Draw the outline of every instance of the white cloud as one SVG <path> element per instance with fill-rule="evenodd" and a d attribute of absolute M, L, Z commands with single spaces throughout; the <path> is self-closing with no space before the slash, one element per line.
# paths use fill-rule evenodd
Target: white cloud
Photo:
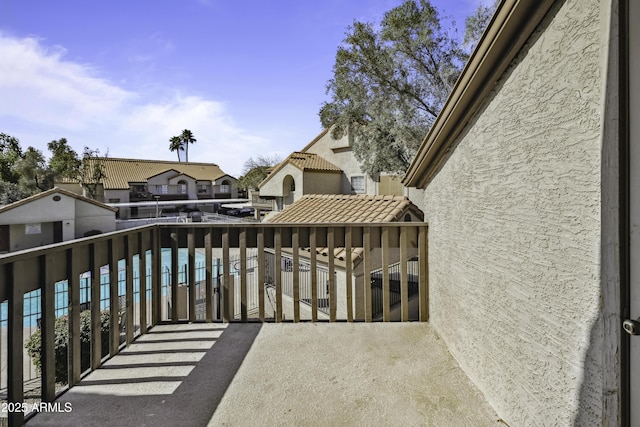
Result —
<path fill-rule="evenodd" d="M 65 49 L 58 47 L 46 47 L 41 40 L 33 38 L 12 38 L 0 33 L 0 112 L 0 132 L 10 133 L 20 139 L 23 147 L 31 145 L 45 152 L 47 141 L 65 136 L 74 149 L 81 151 L 83 146 L 108 150 L 111 157 L 124 157 L 158 159 L 178 159 L 168 149 L 168 139 L 186 128 L 193 132 L 198 141 L 190 147 L 190 161 L 213 162 L 232 175 L 238 175 L 245 160 L 252 156 L 272 152 L 271 141 L 242 129 L 236 124 L 223 103 L 197 96 L 178 93 L 170 97 L 148 96 L 122 88 L 99 75 L 93 67 L 65 60 Z"/>

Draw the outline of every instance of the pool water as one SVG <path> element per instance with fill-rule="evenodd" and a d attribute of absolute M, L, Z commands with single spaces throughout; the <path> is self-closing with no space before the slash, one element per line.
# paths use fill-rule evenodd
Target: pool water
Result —
<path fill-rule="evenodd" d="M 41 316 L 41 293 L 39 289 L 28 293 L 24 297 L 24 327 L 35 327 Z M 67 281 L 56 282 L 55 303 L 56 317 L 68 315 L 68 303 L 69 295 Z M 110 288 L 108 267 L 100 270 L 100 305 L 101 309 L 109 308 L 110 300 L 109 294 Z M 164 248 L 161 253 L 162 289 L 166 293 L 166 287 L 170 282 L 171 260 L 171 248 Z M 188 249 L 180 248 L 178 254 L 178 273 L 180 282 L 186 282 L 187 275 Z M 90 302 L 90 276 L 88 272 L 81 275 L 80 284 L 80 305 Z M 118 295 L 125 295 L 126 289 L 126 280 L 125 261 L 121 259 L 118 265 Z M 205 255 L 196 251 L 196 266 L 195 281 L 205 280 Z M 139 301 L 139 293 L 140 289 L 138 273 L 139 259 L 137 255 L 133 260 L 134 278 L 133 282 L 134 296 L 134 302 Z M 0 326 L 6 327 L 8 316 L 8 302 L 6 301 L 0 304 Z M 151 271 L 148 266 L 147 272 L 147 292 L 150 292 L 150 277 Z M 151 255 L 150 251 L 146 253 L 147 261 L 147 266 L 151 265 Z M 213 274 L 217 275 L 218 264 L 214 259 Z"/>

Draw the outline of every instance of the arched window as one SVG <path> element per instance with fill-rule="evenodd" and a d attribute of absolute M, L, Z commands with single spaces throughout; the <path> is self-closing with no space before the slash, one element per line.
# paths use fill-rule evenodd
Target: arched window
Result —
<path fill-rule="evenodd" d="M 179 180 L 177 186 L 177 190 L 178 194 L 187 194 L 187 190 L 188 186 L 187 182 L 184 180 Z"/>
<path fill-rule="evenodd" d="M 220 192 L 223 193 L 229 193 L 231 192 L 231 188 L 230 183 L 228 180 L 224 180 L 221 185 L 220 188 Z"/>

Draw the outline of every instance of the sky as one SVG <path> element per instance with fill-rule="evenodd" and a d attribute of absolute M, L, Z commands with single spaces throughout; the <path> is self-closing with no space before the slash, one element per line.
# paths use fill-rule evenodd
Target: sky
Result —
<path fill-rule="evenodd" d="M 86 146 L 114 157 L 177 161 L 177 153 L 168 151 L 169 138 L 189 128 L 198 141 L 189 148 L 189 161 L 215 163 L 229 175 L 240 176 L 246 160 L 261 155 L 285 157 L 293 151 L 300 150 L 322 130 L 318 115 L 322 102 L 329 101 L 325 86 L 331 77 L 336 51 L 353 21 L 379 22 L 385 11 L 401 4 L 402 0 L 124 0 L 0 0 L 0 131 L 18 138 L 24 150 L 31 145 L 48 156 L 47 143 L 64 137 L 79 154 Z M 437 0 L 432 2 L 442 14 L 454 21 L 462 38 L 465 17 L 471 14 L 483 0 Z"/>

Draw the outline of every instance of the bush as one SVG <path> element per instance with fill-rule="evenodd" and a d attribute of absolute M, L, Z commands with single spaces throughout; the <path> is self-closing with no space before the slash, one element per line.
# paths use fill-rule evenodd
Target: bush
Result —
<path fill-rule="evenodd" d="M 55 381 L 62 384 L 67 384 L 68 380 L 68 357 L 69 323 L 68 316 L 63 316 L 56 319 L 54 327 L 55 339 L 54 345 L 55 359 Z M 90 367 L 91 361 L 91 314 L 90 310 L 85 310 L 80 313 L 80 332 L 81 354 L 81 371 L 84 371 Z M 29 338 L 25 343 L 25 347 L 35 366 L 41 371 L 41 350 L 42 344 L 41 330 L 39 327 Z M 101 356 L 107 355 L 109 348 L 109 318 L 110 314 L 108 310 L 103 310 L 100 315 L 101 327 Z"/>

